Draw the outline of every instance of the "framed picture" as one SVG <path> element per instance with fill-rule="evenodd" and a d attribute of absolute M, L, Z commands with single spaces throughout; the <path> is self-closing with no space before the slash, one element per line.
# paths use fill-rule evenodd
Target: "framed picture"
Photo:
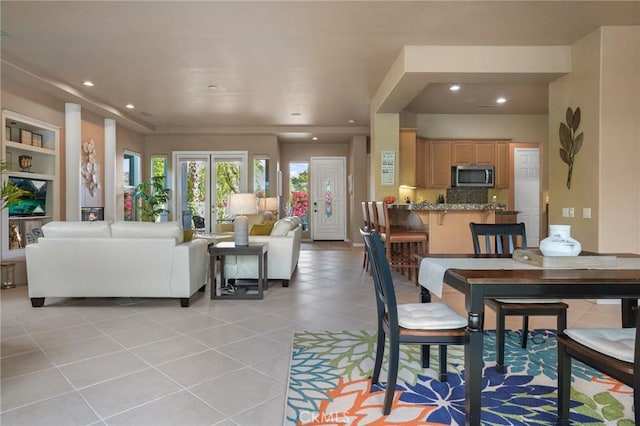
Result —
<path fill-rule="evenodd" d="M 20 143 L 26 144 L 28 145 L 32 145 L 32 132 L 28 130 L 24 129 L 20 129 Z"/>
<path fill-rule="evenodd" d="M 42 147 L 43 140 L 43 136 L 41 134 L 33 133 L 32 134 L 32 145 L 38 147 Z"/>
<path fill-rule="evenodd" d="M 22 227 L 23 229 L 22 233 L 27 244 L 37 243 L 38 237 L 42 235 L 41 230 L 43 223 L 43 219 L 31 219 L 27 220 L 22 220 Z"/>
<path fill-rule="evenodd" d="M 81 210 L 82 221 L 100 221 L 104 220 L 104 208 L 100 207 L 83 207 Z"/>

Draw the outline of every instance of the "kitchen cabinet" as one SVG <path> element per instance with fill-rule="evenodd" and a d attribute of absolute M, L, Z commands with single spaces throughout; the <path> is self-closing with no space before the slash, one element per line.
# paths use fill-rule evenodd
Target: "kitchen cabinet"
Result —
<path fill-rule="evenodd" d="M 495 210 L 460 210 L 451 209 L 447 210 L 429 210 L 429 254 L 447 254 L 456 253 L 467 254 L 474 253 L 471 232 L 469 226 L 469 222 L 482 223 L 495 223 L 496 217 Z"/>
<path fill-rule="evenodd" d="M 451 142 L 451 166 L 464 166 L 473 165 L 484 166 L 493 166 L 495 159 L 495 141 L 458 140 Z"/>
<path fill-rule="evenodd" d="M 445 140 L 430 140 L 428 144 L 428 157 L 427 188 L 440 189 L 450 188 L 451 184 L 451 141 Z"/>
<path fill-rule="evenodd" d="M 509 141 L 497 141 L 495 147 L 495 167 L 494 171 L 495 187 L 497 189 L 504 189 L 509 188 Z"/>
<path fill-rule="evenodd" d="M 428 140 L 418 137 L 416 140 L 416 155 L 415 159 L 416 181 L 416 187 L 426 188 L 428 185 L 428 175 L 427 173 L 429 165 L 429 159 Z"/>
<path fill-rule="evenodd" d="M 399 143 L 399 184 L 402 185 L 416 186 L 416 133 L 417 129 L 413 128 L 400 128 Z"/>

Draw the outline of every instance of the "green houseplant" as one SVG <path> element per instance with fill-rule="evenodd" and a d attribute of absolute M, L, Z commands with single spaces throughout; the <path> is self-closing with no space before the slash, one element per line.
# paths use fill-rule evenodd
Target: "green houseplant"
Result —
<path fill-rule="evenodd" d="M 8 205 L 17 201 L 19 198 L 30 195 L 28 192 L 21 189 L 9 181 L 4 182 L 0 188 L 0 210 L 4 209 Z M 3 173 L 7 168 L 7 164 L 4 162 L 0 162 L 0 173 Z"/>
<path fill-rule="evenodd" d="M 143 182 L 138 185 L 134 193 L 134 198 L 139 207 L 139 219 L 143 221 L 148 221 L 155 222 L 162 213 L 168 213 L 167 204 L 171 197 L 172 192 L 171 189 L 165 187 L 165 176 L 153 176 L 150 182 Z"/>

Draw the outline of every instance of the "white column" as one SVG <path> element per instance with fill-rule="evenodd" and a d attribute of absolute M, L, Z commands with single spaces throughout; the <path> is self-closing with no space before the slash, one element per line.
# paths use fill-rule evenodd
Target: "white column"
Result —
<path fill-rule="evenodd" d="M 81 105 L 70 103 L 65 103 L 65 158 L 66 162 L 65 167 L 66 182 L 65 186 L 66 198 L 66 221 L 77 221 L 81 220 L 81 151 L 81 130 L 82 126 L 81 115 Z"/>
<path fill-rule="evenodd" d="M 107 220 L 116 220 L 117 216 L 116 205 L 116 181 L 116 121 L 113 119 L 104 119 L 104 157 L 104 219 Z"/>

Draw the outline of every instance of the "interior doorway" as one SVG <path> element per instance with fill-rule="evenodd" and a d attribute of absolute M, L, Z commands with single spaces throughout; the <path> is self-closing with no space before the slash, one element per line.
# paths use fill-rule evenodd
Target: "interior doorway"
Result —
<path fill-rule="evenodd" d="M 540 238 L 540 148 L 514 148 L 514 208 L 519 212 L 517 216 L 517 221 L 525 223 L 527 234 L 527 242 L 529 247 L 538 247 Z"/>

